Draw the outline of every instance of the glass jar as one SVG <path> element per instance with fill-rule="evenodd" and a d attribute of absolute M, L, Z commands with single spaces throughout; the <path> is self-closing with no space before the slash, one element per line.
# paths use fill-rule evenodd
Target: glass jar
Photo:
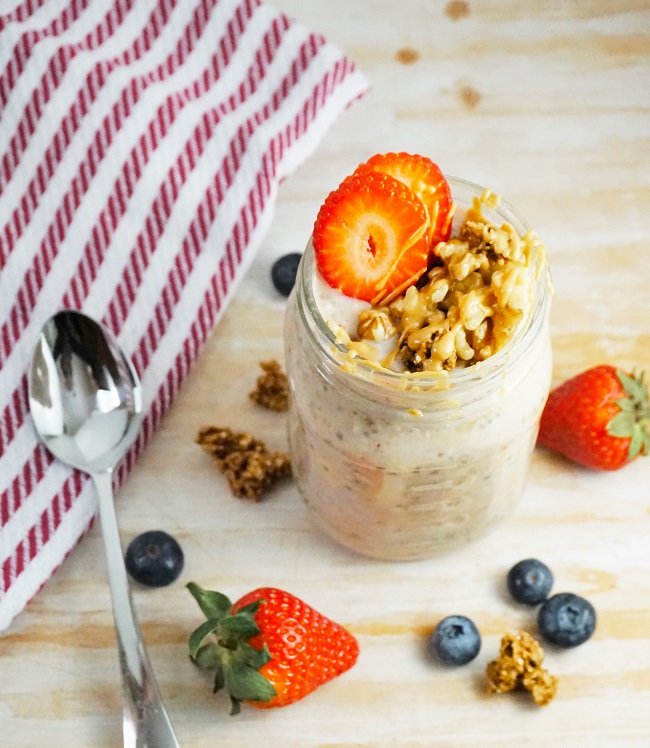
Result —
<path fill-rule="evenodd" d="M 343 545 L 369 557 L 388 560 L 418 559 L 436 555 L 478 537 L 514 510 L 524 490 L 540 418 L 549 390 L 551 378 L 551 351 L 548 324 L 550 285 L 546 262 L 536 278 L 532 311 L 511 342 L 487 360 L 447 373 L 448 388 L 440 390 L 440 375 L 409 380 L 404 375 L 357 363 L 352 371 L 345 346 L 338 345 L 319 310 L 314 297 L 315 260 L 311 241 L 305 251 L 285 319 L 285 354 L 291 389 L 289 436 L 293 470 L 298 488 L 321 528 Z M 521 238 L 529 229 L 503 200 L 497 209 L 482 211 L 495 224 L 510 223 Z M 449 178 L 453 197 L 460 211 L 485 190 L 463 180 Z"/>

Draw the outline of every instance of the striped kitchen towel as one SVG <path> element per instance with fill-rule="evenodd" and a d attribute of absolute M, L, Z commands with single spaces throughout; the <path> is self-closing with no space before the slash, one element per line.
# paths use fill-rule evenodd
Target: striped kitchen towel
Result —
<path fill-rule="evenodd" d="M 86 476 L 53 460 L 38 442 L 28 414 L 26 373 L 38 333 L 46 318 L 62 307 L 80 308 L 112 329 L 143 379 L 146 414 L 142 431 L 116 477 L 121 482 L 156 429 L 259 246 L 270 223 L 279 183 L 312 152 L 339 113 L 368 87 L 365 78 L 339 50 L 285 15 L 255 0 L 6 0 L 0 7 L 0 630 L 6 628 L 72 549 L 89 526 L 96 509 L 94 489 Z"/>

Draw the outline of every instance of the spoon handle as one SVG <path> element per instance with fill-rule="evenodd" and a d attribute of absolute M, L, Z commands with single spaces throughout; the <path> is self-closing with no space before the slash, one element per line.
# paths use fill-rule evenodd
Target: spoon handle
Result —
<path fill-rule="evenodd" d="M 109 585 L 111 593 L 124 698 L 123 727 L 125 748 L 180 748 L 161 696 L 145 646 L 135 612 L 124 562 L 113 498 L 111 470 L 91 474 L 96 486 L 99 498 L 100 519 L 106 554 Z"/>

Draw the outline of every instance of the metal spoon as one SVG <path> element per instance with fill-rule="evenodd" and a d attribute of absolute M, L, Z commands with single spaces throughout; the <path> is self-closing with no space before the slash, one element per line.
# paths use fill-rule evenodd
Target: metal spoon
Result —
<path fill-rule="evenodd" d="M 124 747 L 129 748 L 179 748 L 156 682 L 134 609 L 124 563 L 113 499 L 111 475 L 115 467 L 137 435 L 142 419 L 142 390 L 137 374 L 109 331 L 90 318 L 76 311 L 64 310 L 50 318 L 42 329 L 33 356 L 29 379 L 29 395 L 30 409 L 37 432 L 51 453 L 62 461 L 89 474 L 94 480 L 99 498 L 99 513 L 105 548 L 122 680 L 124 705 L 123 718 Z"/>

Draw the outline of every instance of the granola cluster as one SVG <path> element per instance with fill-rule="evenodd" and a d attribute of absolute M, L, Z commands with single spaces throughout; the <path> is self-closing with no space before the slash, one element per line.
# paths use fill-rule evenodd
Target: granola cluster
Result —
<path fill-rule="evenodd" d="M 269 452 L 264 442 L 247 433 L 237 432 L 225 427 L 208 426 L 201 429 L 195 441 L 208 453 L 212 456 L 222 473 L 226 476 L 233 494 L 238 497 L 260 502 L 264 492 L 275 484 L 278 480 L 291 474 L 290 458 L 283 452 Z"/>
<path fill-rule="evenodd" d="M 529 691 L 537 705 L 544 706 L 548 704 L 556 694 L 558 679 L 540 666 L 544 658 L 544 652 L 539 643 L 529 633 L 524 632 L 517 634 L 507 634 L 502 637 L 499 656 L 487 665 L 488 688 L 491 692 L 504 693 L 512 691 L 518 687 L 522 687 Z"/>
<path fill-rule="evenodd" d="M 543 256 L 544 248 L 537 235 L 531 231 L 521 238 L 510 224 L 495 225 L 484 217 L 481 209 L 482 203 L 492 208 L 498 206 L 498 198 L 488 191 L 479 199 L 475 199 L 456 237 L 436 246 L 437 261 L 420 282 L 396 298 L 361 313 L 357 333 L 361 339 L 379 341 L 398 336 L 393 357 L 399 356 L 407 371 L 448 371 L 456 367 L 464 367 L 489 358 L 510 340 L 530 309 L 534 294 L 535 268 Z"/>
<path fill-rule="evenodd" d="M 279 363 L 275 360 L 260 362 L 260 366 L 264 373 L 258 377 L 256 384 L 256 389 L 249 394 L 250 398 L 257 403 L 271 410 L 278 412 L 284 412 L 288 410 L 289 404 L 289 385 L 287 376 L 282 370 Z"/>

